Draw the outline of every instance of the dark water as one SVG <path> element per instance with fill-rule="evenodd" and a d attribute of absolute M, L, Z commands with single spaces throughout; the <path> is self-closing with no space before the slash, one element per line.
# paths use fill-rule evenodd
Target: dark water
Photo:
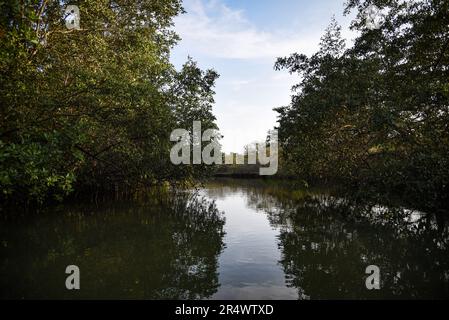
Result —
<path fill-rule="evenodd" d="M 332 197 L 321 191 L 301 191 L 292 187 L 269 182 L 227 180 L 211 183 L 198 191 L 178 192 L 155 191 L 148 197 L 134 200 L 106 202 L 99 204 L 77 204 L 67 205 L 38 214 L 2 218 L 0 228 L 0 298 L 65 298 L 176 299 L 298 299 L 449 298 L 449 244 L 447 228 L 432 216 L 400 208 L 385 208 L 380 205 L 356 204 L 347 199 Z M 78 265 L 81 275 L 81 290 L 66 290 L 65 285 L 67 265 Z M 367 265 L 377 265 L 380 269 L 381 290 L 368 290 L 365 285 Z"/>

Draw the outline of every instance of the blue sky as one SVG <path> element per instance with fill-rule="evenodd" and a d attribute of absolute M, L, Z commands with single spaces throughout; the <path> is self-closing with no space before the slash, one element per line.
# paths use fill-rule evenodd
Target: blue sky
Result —
<path fill-rule="evenodd" d="M 178 69 L 187 59 L 189 55 L 204 69 L 214 68 L 220 75 L 215 88 L 216 93 L 214 110 L 220 131 L 224 136 L 222 143 L 224 151 L 241 152 L 246 144 L 265 139 L 267 131 L 276 125 L 276 113 L 271 109 L 289 104 L 292 85 L 300 81 L 296 75 L 290 75 L 285 71 L 274 71 L 273 66 L 277 57 L 286 56 L 294 52 L 310 54 L 316 51 L 321 36 L 334 15 L 343 28 L 343 36 L 348 39 L 348 46 L 355 35 L 349 29 L 351 17 L 343 17 L 344 0 L 190 0 L 184 0 L 184 7 L 188 13 L 175 18 L 175 29 L 182 39 L 172 53 L 172 61 Z"/>

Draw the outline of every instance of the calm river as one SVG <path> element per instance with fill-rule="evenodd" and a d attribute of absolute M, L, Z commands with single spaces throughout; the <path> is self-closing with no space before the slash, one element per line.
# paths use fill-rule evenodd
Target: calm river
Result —
<path fill-rule="evenodd" d="M 401 208 L 387 208 L 374 204 L 355 204 L 348 200 L 331 196 L 323 191 L 303 191 L 294 187 L 266 181 L 236 180 L 216 180 L 197 190 L 173 192 L 156 191 L 148 197 L 123 201 L 103 201 L 96 204 L 74 204 L 57 207 L 45 212 L 23 215 L 17 213 L 1 218 L 0 233 L 0 298 L 52 298 L 187 299 L 310 299 L 449 298 L 449 240 L 447 228 L 431 216 Z M 80 290 L 67 290 L 65 286 L 65 270 L 68 265 L 77 265 L 80 270 Z M 365 268 L 370 265 L 377 265 L 380 271 L 380 290 L 367 290 Z"/>

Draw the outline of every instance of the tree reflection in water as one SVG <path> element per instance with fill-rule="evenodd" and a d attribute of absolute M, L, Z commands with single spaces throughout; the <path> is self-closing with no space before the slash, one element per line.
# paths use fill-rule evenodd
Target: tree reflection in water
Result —
<path fill-rule="evenodd" d="M 362 204 L 353 202 L 350 198 L 337 198 L 321 192 L 304 192 L 290 186 L 284 186 L 273 183 L 248 182 L 242 186 L 242 181 L 237 184 L 227 181 L 225 187 L 236 192 L 245 192 L 249 207 L 266 213 L 272 226 L 279 229 L 279 245 L 282 255 L 280 263 L 284 269 L 288 286 L 297 288 L 299 297 L 305 299 L 323 299 L 418 298 L 449 298 L 449 235 L 447 226 L 442 225 L 432 214 L 426 214 L 402 208 L 387 208 L 373 204 Z M 372 264 L 379 266 L 381 273 L 381 290 L 367 290 L 365 286 L 365 268 Z M 220 197 L 221 187 L 213 191 L 215 196 Z"/>
<path fill-rule="evenodd" d="M 3 217 L 0 226 L 0 298 L 95 298 L 192 299 L 212 298 L 219 290 L 218 259 L 224 248 L 224 214 L 219 211 L 215 202 L 223 204 L 222 199 L 228 199 L 229 222 L 238 221 L 238 215 L 257 215 L 257 211 L 266 216 L 269 222 L 251 218 L 243 221 L 257 221 L 256 225 L 228 230 L 241 233 L 229 244 L 227 259 L 220 269 L 222 279 L 227 279 L 228 288 L 240 289 L 252 296 L 256 287 L 264 297 L 277 297 L 283 291 L 297 290 L 299 298 L 325 299 L 368 298 L 449 298 L 449 234 L 447 226 L 431 214 L 427 215 L 402 208 L 385 208 L 378 204 L 356 203 L 349 198 L 335 197 L 322 190 L 303 191 L 295 186 L 262 180 L 250 181 L 221 181 L 206 185 L 204 198 L 197 192 L 166 192 L 159 190 L 145 199 L 88 205 L 74 205 L 40 214 L 19 216 L 15 213 L 13 218 Z M 68 291 L 65 287 L 65 267 L 76 264 L 81 270 L 81 290 Z M 381 290 L 367 290 L 365 286 L 365 268 L 373 264 L 379 266 L 381 273 Z M 239 263 L 232 258 L 250 255 L 251 263 L 244 259 Z M 265 233 L 254 236 L 254 232 L 261 230 Z M 259 225 L 268 225 L 269 232 L 265 229 Z M 272 272 L 281 272 L 274 278 Z M 288 287 L 283 283 L 284 273 Z M 264 251 L 275 249 L 267 255 Z M 238 269 L 241 264 L 247 269 Z"/>
<path fill-rule="evenodd" d="M 223 248 L 224 217 L 216 208 L 215 203 L 188 192 L 180 192 L 170 195 L 160 192 L 142 201 L 122 202 L 109 205 L 103 203 L 97 208 L 90 205 L 72 207 L 37 216 L 3 221 L 0 230 L 1 241 L 0 284 L 2 298 L 121 298 L 170 299 L 197 299 L 210 297 L 218 289 L 217 259 Z M 81 290 L 70 291 L 65 288 L 65 267 L 71 264 L 78 265 L 81 275 Z"/>

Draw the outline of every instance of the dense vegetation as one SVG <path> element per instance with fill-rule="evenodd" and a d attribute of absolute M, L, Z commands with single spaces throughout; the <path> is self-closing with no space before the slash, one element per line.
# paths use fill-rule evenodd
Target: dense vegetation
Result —
<path fill-rule="evenodd" d="M 358 14 L 351 27 L 359 31 L 354 45 L 346 49 L 340 33 L 340 27 L 334 22 L 330 25 L 322 39 L 319 51 L 310 57 L 302 54 L 293 54 L 289 57 L 278 59 L 275 68 L 301 74 L 301 82 L 293 88 L 295 92 L 290 105 L 276 109 L 279 117 L 279 135 L 284 167 L 288 174 L 310 181 L 336 181 L 364 194 L 376 197 L 383 193 L 389 198 L 398 197 L 428 210 L 439 211 L 447 208 L 449 187 L 449 2 L 442 0 L 408 1 L 389 0 L 349 0 L 345 11 L 357 10 Z M 370 5 L 376 5 L 385 15 L 383 22 L 378 29 L 367 28 L 364 10 Z"/>
<path fill-rule="evenodd" d="M 29 0 L 25 1 L 0 1 L 0 124 L 0 200 L 41 201 L 51 197 L 60 199 L 72 191 L 87 192 L 102 190 L 129 190 L 165 181 L 184 181 L 197 176 L 203 169 L 191 166 L 175 167 L 170 164 L 169 152 L 171 147 L 170 132 L 176 128 L 191 128 L 193 119 L 202 121 L 209 127 L 216 127 L 215 118 L 211 112 L 214 82 L 218 76 L 214 70 L 201 71 L 192 60 L 187 61 L 181 71 L 177 71 L 169 61 L 169 54 L 179 37 L 171 30 L 173 17 L 183 12 L 180 0 L 125 0 L 103 1 L 92 0 L 76 1 L 80 11 L 80 29 L 67 29 L 64 9 L 71 1 L 56 1 Z"/>
<path fill-rule="evenodd" d="M 48 198 L 61 199 L 72 192 L 131 191 L 156 183 L 186 181 L 206 175 L 211 171 L 199 165 L 173 166 L 170 162 L 170 132 L 176 128 L 191 129 L 192 120 L 201 120 L 204 128 L 217 128 L 212 110 L 214 84 L 219 74 L 212 70 L 203 71 L 190 58 L 179 72 L 169 61 L 170 51 L 179 39 L 172 29 L 173 17 L 184 12 L 180 0 L 153 0 L 77 1 L 81 17 L 80 29 L 67 29 L 64 9 L 71 1 L 0 1 L 0 177 L 1 201 L 42 201 Z M 369 196 L 383 195 L 418 201 L 421 208 L 442 210 L 449 201 L 449 2 L 442 0 L 409 1 L 395 0 L 349 0 L 345 11 L 358 10 L 352 27 L 360 32 L 353 46 L 346 48 L 338 24 L 333 20 L 322 39 L 319 51 L 310 57 L 298 53 L 278 60 L 275 67 L 302 75 L 290 105 L 276 109 L 279 115 L 280 161 L 283 173 L 309 182 L 318 180 L 342 184 Z M 365 9 L 373 4 L 386 14 L 378 29 L 367 29 Z"/>

